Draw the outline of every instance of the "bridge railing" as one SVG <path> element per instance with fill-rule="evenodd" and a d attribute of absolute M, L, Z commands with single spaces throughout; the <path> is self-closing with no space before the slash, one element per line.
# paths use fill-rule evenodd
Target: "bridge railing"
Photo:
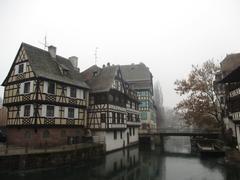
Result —
<path fill-rule="evenodd" d="M 210 133 L 208 134 L 215 133 L 220 133 L 220 130 L 218 129 L 196 129 L 184 128 L 180 129 L 174 128 L 161 128 L 157 129 L 142 129 L 138 132 L 141 134 L 142 133 L 150 133 L 148 134 L 155 133 L 207 133 L 205 134 Z"/>

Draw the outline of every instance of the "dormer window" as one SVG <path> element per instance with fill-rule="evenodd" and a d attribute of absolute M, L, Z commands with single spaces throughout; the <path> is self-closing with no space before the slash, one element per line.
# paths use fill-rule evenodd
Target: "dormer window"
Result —
<path fill-rule="evenodd" d="M 55 83 L 53 82 L 48 82 L 48 93 L 51 94 L 55 94 Z"/>
<path fill-rule="evenodd" d="M 70 97 L 76 98 L 76 88 L 72 87 L 70 89 Z"/>
<path fill-rule="evenodd" d="M 94 71 L 93 73 L 93 77 L 96 77 L 97 75 L 97 71 Z"/>
<path fill-rule="evenodd" d="M 24 64 L 20 64 L 18 68 L 18 72 L 19 74 L 24 72 Z"/>

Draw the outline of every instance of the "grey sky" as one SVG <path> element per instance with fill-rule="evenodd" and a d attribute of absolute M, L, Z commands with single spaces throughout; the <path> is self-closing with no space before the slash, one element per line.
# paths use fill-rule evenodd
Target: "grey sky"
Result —
<path fill-rule="evenodd" d="M 0 58 L 1 62 L 0 71 L 0 81 L 2 82 L 7 74 L 16 54 L 21 42 L 25 42 L 43 48 L 39 41 L 43 41 L 45 34 L 47 34 L 48 43 L 56 46 L 58 54 L 65 57 L 75 55 L 79 57 L 79 66 L 82 71 L 94 63 L 94 55 L 95 47 L 99 47 L 97 64 L 100 66 L 109 62 L 113 64 L 126 64 L 143 62 L 149 67 L 152 72 L 154 77 L 159 79 L 161 84 L 164 95 L 164 105 L 173 107 L 180 98 L 174 93 L 174 80 L 184 78 L 190 70 L 192 64 L 197 64 L 209 59 L 222 60 L 226 54 L 240 52 L 240 0 L 160 0 L 154 1 L 148 0 L 144 1 L 138 0 L 95 0 L 79 1 L 41 0 L 37 1 L 31 0 L 0 0 Z M 0 88 L 0 94 L 3 94 L 3 88 Z"/>

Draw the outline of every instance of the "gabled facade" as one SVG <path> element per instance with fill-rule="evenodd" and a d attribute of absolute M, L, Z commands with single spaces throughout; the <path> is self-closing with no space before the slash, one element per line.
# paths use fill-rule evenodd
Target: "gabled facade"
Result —
<path fill-rule="evenodd" d="M 237 140 L 237 145 L 239 150 L 240 148 L 240 77 L 240 67 L 238 67 L 238 68 L 229 73 L 229 74 L 220 81 L 222 83 L 225 85 L 225 89 L 226 101 L 227 109 L 226 116 L 228 120 L 228 124 L 226 124 L 226 127 L 232 131 L 233 136 L 235 136 Z M 231 121 L 231 125 L 230 123 Z"/>
<path fill-rule="evenodd" d="M 139 104 L 136 92 L 130 88 L 129 84 L 125 82 L 122 76 L 121 70 L 119 66 L 110 66 L 101 68 L 93 66 L 81 73 L 90 87 L 89 103 L 88 112 L 88 118 L 87 127 L 92 130 L 93 134 L 104 138 L 106 146 L 106 150 L 109 151 L 121 148 L 138 142 L 138 129 L 140 125 L 139 113 L 138 108 Z"/>
<path fill-rule="evenodd" d="M 8 136 L 8 143 L 23 146 L 27 145 L 34 146 L 41 146 L 42 144 L 46 144 L 50 146 L 70 143 L 79 141 L 82 134 L 82 129 L 86 123 L 86 111 L 88 104 L 88 97 L 89 87 L 82 79 L 77 67 L 77 57 L 72 57 L 69 59 L 56 55 L 56 48 L 52 46 L 49 47 L 48 51 L 43 50 L 24 43 L 22 43 L 14 61 L 8 74 L 2 85 L 5 87 L 3 104 L 8 110 L 7 126 Z"/>
<path fill-rule="evenodd" d="M 237 102 L 235 96 L 237 95 L 233 95 L 231 91 L 234 90 L 235 85 L 232 84 L 237 84 L 237 81 L 233 82 L 229 81 L 229 77 L 233 77 L 233 73 L 236 73 L 236 69 L 240 66 L 240 53 L 235 53 L 237 54 L 229 54 L 221 61 L 220 66 L 220 71 L 215 75 L 216 82 L 218 82 L 224 79 L 222 82 L 224 81 L 225 83 L 216 83 L 215 90 L 220 101 L 219 106 L 224 111 L 220 114 L 218 115 L 222 117 L 223 118 L 227 133 L 232 136 L 233 140 L 233 144 L 236 144 L 237 140 L 237 131 L 236 124 L 232 115 L 232 114 L 236 109 L 236 107 L 240 107 Z"/>
<path fill-rule="evenodd" d="M 141 63 L 140 64 L 122 65 L 120 67 L 122 71 L 123 77 L 128 83 L 132 89 L 134 89 L 137 93 L 138 99 L 140 103 L 139 105 L 141 124 L 141 128 L 143 129 L 156 128 L 156 109 L 154 108 L 153 93 L 153 83 L 152 79 L 153 77 L 149 69 L 145 64 Z"/>

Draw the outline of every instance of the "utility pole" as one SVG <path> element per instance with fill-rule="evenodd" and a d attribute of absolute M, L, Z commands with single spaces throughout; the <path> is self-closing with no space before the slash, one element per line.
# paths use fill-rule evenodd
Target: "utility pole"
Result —
<path fill-rule="evenodd" d="M 47 35 L 45 35 L 44 38 L 44 42 L 38 42 L 43 45 L 43 46 L 45 50 L 48 46 L 47 39 Z"/>

